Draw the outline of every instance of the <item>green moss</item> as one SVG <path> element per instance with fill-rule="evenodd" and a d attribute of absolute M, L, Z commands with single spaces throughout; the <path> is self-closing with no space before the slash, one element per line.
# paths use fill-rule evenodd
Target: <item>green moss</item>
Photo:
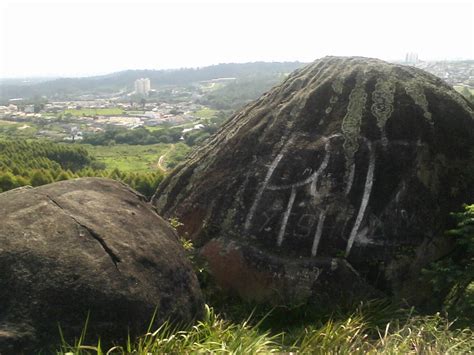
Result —
<path fill-rule="evenodd" d="M 379 78 L 376 83 L 375 88 L 372 94 L 372 99 L 373 103 L 371 107 L 371 113 L 375 116 L 377 120 L 377 124 L 381 132 L 383 142 L 386 141 L 385 128 L 386 123 L 393 111 L 393 106 L 395 87 L 395 82 L 388 79 L 383 79 Z"/>
<path fill-rule="evenodd" d="M 332 88 L 337 95 L 341 95 L 343 90 L 343 80 L 341 76 L 339 76 L 334 80 L 332 84 Z"/>
<path fill-rule="evenodd" d="M 345 139 L 344 148 L 346 154 L 348 166 L 352 165 L 355 153 L 356 153 L 359 147 L 360 130 L 363 111 L 366 103 L 367 95 L 364 89 L 365 81 L 362 74 L 358 74 L 356 84 L 349 97 L 349 101 L 346 114 L 343 120 L 341 129 Z"/>
<path fill-rule="evenodd" d="M 416 105 L 420 107 L 423 110 L 424 114 L 423 114 L 427 121 L 431 124 L 433 124 L 432 118 L 432 114 L 428 111 L 428 103 L 423 88 L 418 81 L 422 79 L 415 78 L 407 83 L 405 87 L 406 93 L 412 98 Z"/>
<path fill-rule="evenodd" d="M 236 209 L 232 208 L 227 211 L 226 216 L 223 221 L 222 224 L 223 228 L 226 229 L 232 229 L 234 225 L 234 221 L 236 216 Z"/>

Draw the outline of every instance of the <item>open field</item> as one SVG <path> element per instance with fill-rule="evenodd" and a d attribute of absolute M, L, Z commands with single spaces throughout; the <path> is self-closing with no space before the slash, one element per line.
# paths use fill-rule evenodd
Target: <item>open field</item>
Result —
<path fill-rule="evenodd" d="M 225 84 L 217 82 L 201 82 L 201 83 L 200 87 L 203 92 L 209 92 L 214 91 L 221 88 L 225 86 Z"/>
<path fill-rule="evenodd" d="M 16 122 L 6 121 L 0 120 L 0 137 L 5 138 L 13 138 L 11 137 L 20 138 L 31 138 L 37 132 L 38 128 L 37 126 L 29 122 L 25 123 L 26 122 Z"/>
<path fill-rule="evenodd" d="M 209 119 L 215 116 L 219 112 L 216 110 L 212 109 L 205 107 L 207 108 L 204 108 L 194 112 L 194 114 L 197 118 L 204 119 Z"/>
<path fill-rule="evenodd" d="M 193 149 L 187 145 L 183 143 L 178 143 L 176 144 L 171 144 L 170 148 L 164 156 L 161 163 L 164 168 L 168 171 L 172 170 L 174 167 L 184 160 L 187 154 Z"/>
<path fill-rule="evenodd" d="M 119 108 L 106 108 L 92 109 L 89 108 L 85 109 L 68 109 L 64 111 L 64 114 L 70 114 L 74 116 L 92 116 L 103 115 L 105 116 L 120 115 L 124 113 L 124 110 L 123 110 Z"/>
<path fill-rule="evenodd" d="M 453 86 L 456 91 L 461 92 L 462 92 L 462 90 L 466 87 L 464 86 Z M 468 88 L 469 92 L 470 90 L 471 95 L 474 95 L 474 88 Z"/>
<path fill-rule="evenodd" d="M 104 163 L 107 169 L 114 169 L 116 168 L 122 171 L 147 172 L 157 170 L 157 162 L 160 156 L 169 150 L 170 146 L 169 144 L 142 145 L 130 145 L 122 144 L 124 145 L 102 146 L 83 145 L 98 161 Z"/>
<path fill-rule="evenodd" d="M 123 144 L 119 145 L 105 146 L 82 145 L 100 162 L 104 163 L 107 169 L 117 169 L 128 172 L 150 172 L 158 170 L 158 161 L 161 156 L 165 155 L 162 161 L 162 165 L 173 167 L 184 158 L 185 154 L 189 151 L 189 147 L 179 142 L 172 151 L 172 155 L 170 151 L 173 145 L 169 144 L 139 145 L 129 145 Z"/>
<path fill-rule="evenodd" d="M 161 130 L 165 127 L 162 126 L 145 126 L 145 127 L 148 131 L 153 132 Z"/>

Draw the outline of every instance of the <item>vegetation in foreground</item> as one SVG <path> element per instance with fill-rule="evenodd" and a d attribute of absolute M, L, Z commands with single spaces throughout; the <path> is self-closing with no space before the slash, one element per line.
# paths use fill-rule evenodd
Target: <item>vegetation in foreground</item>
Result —
<path fill-rule="evenodd" d="M 129 340 L 123 345 L 103 347 L 100 340 L 94 345 L 84 344 L 85 333 L 72 345 L 63 343 L 57 354 L 118 354 L 205 353 L 240 354 L 268 353 L 272 352 L 285 353 L 329 354 L 333 353 L 356 354 L 373 354 L 378 353 L 401 354 L 430 354 L 469 353 L 474 350 L 474 332 L 470 329 L 457 329 L 443 317 L 438 314 L 431 316 L 415 316 L 408 310 L 402 312 L 398 311 L 398 318 L 388 321 L 386 317 L 394 317 L 394 309 L 379 302 L 370 302 L 360 306 L 350 315 L 335 314 L 323 321 L 315 321 L 284 331 L 279 331 L 268 326 L 268 320 L 273 314 L 256 321 L 256 317 L 244 319 L 239 322 L 230 321 L 218 314 L 211 308 L 207 306 L 204 318 L 191 327 L 180 330 L 167 323 L 154 330 L 150 329 L 141 337 L 133 341 Z M 282 317 L 290 315 L 291 309 L 286 312 L 277 312 Z"/>
<path fill-rule="evenodd" d="M 412 310 L 400 310 L 396 307 L 378 302 L 370 302 L 360 305 L 351 311 L 335 311 L 328 315 L 323 313 L 312 314 L 304 307 L 273 309 L 254 309 L 235 300 L 223 301 L 208 296 L 208 300 L 214 307 L 207 307 L 204 319 L 189 327 L 178 328 L 167 323 L 156 329 L 149 328 L 142 337 L 113 346 L 81 336 L 74 344 L 62 343 L 57 354 L 126 354 L 191 353 L 196 352 L 219 353 L 295 352 L 302 353 L 434 353 L 474 353 L 474 334 L 473 330 L 474 302 L 473 266 L 474 262 L 474 206 L 466 206 L 464 211 L 452 214 L 458 225 L 447 233 L 458 240 L 458 247 L 449 257 L 436 263 L 425 275 L 431 279 L 435 287 L 449 285 L 452 289 L 447 294 L 443 315 L 418 315 Z M 62 144 L 39 141 L 0 141 L 0 187 L 4 190 L 27 184 L 35 186 L 68 178 L 84 176 L 100 176 L 109 177 L 126 182 L 146 195 L 153 193 L 162 176 L 161 172 L 148 172 L 147 167 L 154 168 L 153 156 L 165 155 L 167 160 L 181 159 L 189 148 L 182 143 L 170 145 L 136 146 L 121 145 L 97 146 Z M 141 168 L 127 163 L 127 157 L 132 151 L 138 156 L 145 157 Z M 146 174 L 151 174 L 157 179 L 153 182 L 139 183 Z M 203 265 L 197 265 L 203 280 L 207 277 Z M 192 250 L 192 245 L 185 241 L 185 247 Z M 132 170 L 142 170 L 133 174 Z M 110 167 L 115 162 L 117 166 Z"/>
<path fill-rule="evenodd" d="M 199 260 L 194 257 L 192 243 L 182 239 L 184 248 L 190 253 L 190 257 L 197 270 L 207 298 L 215 305 L 218 312 L 207 305 L 204 319 L 189 327 L 179 328 L 167 322 L 156 329 L 149 328 L 144 335 L 134 340 L 130 339 L 124 344 L 106 347 L 98 340 L 93 346 L 85 342 L 85 331 L 74 344 L 69 346 L 64 340 L 57 354 L 116 354 L 207 353 L 240 354 L 269 353 L 340 354 L 463 354 L 474 353 L 474 288 L 472 267 L 474 263 L 474 205 L 465 207 L 463 212 L 453 213 L 457 226 L 447 233 L 456 238 L 457 249 L 453 255 L 460 260 L 449 258 L 440 263 L 436 263 L 424 275 L 431 278 L 435 287 L 443 280 L 451 288 L 445 301 L 444 317 L 438 313 L 431 315 L 418 315 L 413 308 L 404 309 L 383 300 L 371 301 L 344 309 L 340 306 L 328 314 L 329 310 L 321 310 L 303 305 L 291 308 L 280 307 L 270 310 L 264 306 L 256 308 L 232 299 L 219 297 Z M 448 322 L 448 312 L 460 321 Z M 181 223 L 173 218 L 170 224 L 176 228 Z"/>

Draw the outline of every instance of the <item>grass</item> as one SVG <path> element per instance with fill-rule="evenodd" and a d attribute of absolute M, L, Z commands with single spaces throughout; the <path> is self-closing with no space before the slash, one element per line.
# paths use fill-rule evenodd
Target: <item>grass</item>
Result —
<path fill-rule="evenodd" d="M 217 90 L 225 86 L 225 84 L 217 82 L 210 82 L 212 83 L 206 82 L 208 83 L 201 83 L 200 87 L 202 91 L 207 92 L 209 92 Z"/>
<path fill-rule="evenodd" d="M 20 123 L 9 121 L 0 120 L 0 126 L 13 126 L 20 125 Z"/>
<path fill-rule="evenodd" d="M 168 153 L 165 158 L 164 165 L 165 165 L 167 169 L 171 169 L 175 167 L 177 165 L 184 160 L 187 155 L 192 149 L 192 148 L 187 145 L 183 143 L 178 143 L 173 145 L 173 149 L 170 149 Z"/>
<path fill-rule="evenodd" d="M 439 313 L 428 315 L 417 314 L 414 308 L 402 308 L 386 300 L 377 300 L 364 302 L 357 305 L 328 305 L 316 306 L 302 305 L 269 308 L 268 304 L 255 306 L 221 294 L 208 281 L 206 267 L 197 259 L 192 242 L 182 239 L 183 246 L 188 253 L 195 268 L 204 268 L 197 273 L 206 298 L 215 308 L 206 306 L 203 319 L 188 327 L 177 327 L 167 322 L 154 329 L 150 326 L 141 337 L 106 347 L 100 339 L 93 345 L 84 345 L 85 330 L 71 347 L 64 340 L 58 354 L 135 354 L 139 355 L 162 354 L 192 354 L 196 353 L 217 354 L 255 354 L 259 353 L 310 354 L 474 354 L 474 315 L 467 306 L 459 310 L 454 314 L 468 313 L 459 321 L 451 322 Z M 474 299 L 473 294 L 468 293 L 462 304 L 471 303 Z M 170 223 L 176 229 L 180 224 L 177 219 L 171 219 Z M 149 324 L 154 324 L 154 316 Z"/>
<path fill-rule="evenodd" d="M 461 93 L 462 93 L 462 89 L 463 91 L 465 87 L 463 86 L 453 86 L 455 90 Z M 471 95 L 474 95 L 474 88 L 468 87 L 469 92 L 470 90 Z"/>
<path fill-rule="evenodd" d="M 145 127 L 148 131 L 153 132 L 161 130 L 165 129 L 164 128 L 163 126 L 145 126 Z"/>
<path fill-rule="evenodd" d="M 64 341 L 58 354 L 163 354 L 200 353 L 223 354 L 288 353 L 315 354 L 452 354 L 471 353 L 474 348 L 474 333 L 471 329 L 456 330 L 452 324 L 438 314 L 430 316 L 416 316 L 407 311 L 406 316 L 386 322 L 380 322 L 374 314 L 387 312 L 388 308 L 380 310 L 380 303 L 369 303 L 367 307 L 360 307 L 354 312 L 343 317 L 336 315 L 321 323 L 308 324 L 287 332 L 262 327 L 265 316 L 256 322 L 252 315 L 238 322 L 233 322 L 216 313 L 213 308 L 206 306 L 204 319 L 191 326 L 180 330 L 167 322 L 153 331 L 150 327 L 144 335 L 134 340 L 130 339 L 122 345 L 104 347 L 100 341 L 93 345 L 84 345 L 85 330 L 72 346 Z"/>
<path fill-rule="evenodd" d="M 15 137 L 16 138 L 31 138 L 37 133 L 38 129 L 37 125 L 30 122 L 16 122 L 6 121 L 0 120 L 0 137 L 7 138 Z"/>
<path fill-rule="evenodd" d="M 210 119 L 214 117 L 217 113 L 218 111 L 206 107 L 194 112 L 194 116 L 200 119 Z"/>
<path fill-rule="evenodd" d="M 89 108 L 85 108 L 83 109 L 68 109 L 64 111 L 64 114 L 68 114 L 68 113 L 74 116 L 92 116 L 103 115 L 105 116 L 122 115 L 125 111 L 119 108 L 101 108 L 95 109 Z"/>
<path fill-rule="evenodd" d="M 186 155 L 190 150 L 188 146 L 182 143 L 172 144 L 167 144 L 162 143 L 150 145 L 129 145 L 123 144 L 107 146 L 97 146 L 85 144 L 81 145 L 87 149 L 91 155 L 95 157 L 97 161 L 105 164 L 107 169 L 111 170 L 116 168 L 125 172 L 150 172 L 158 170 L 158 161 L 161 156 L 166 154 L 163 164 L 169 169 L 174 167 L 178 163 L 183 160 Z"/>
<path fill-rule="evenodd" d="M 88 149 L 91 154 L 100 162 L 104 163 L 107 169 L 118 169 L 126 172 L 130 171 L 139 172 L 145 172 L 156 171 L 159 157 L 169 151 L 171 144 L 137 145 L 128 145 L 124 144 L 108 146 L 96 146 L 83 144 L 83 146 Z"/>

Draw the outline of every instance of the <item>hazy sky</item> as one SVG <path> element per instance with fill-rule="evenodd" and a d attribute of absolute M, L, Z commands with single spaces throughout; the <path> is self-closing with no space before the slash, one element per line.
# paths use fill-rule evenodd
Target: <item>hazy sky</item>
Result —
<path fill-rule="evenodd" d="M 472 1 L 431 3 L 427 1 L 367 2 L 313 1 L 297 2 L 243 1 L 239 2 L 127 1 L 42 1 L 0 0 L 0 77 L 46 76 L 50 75 L 77 76 L 105 73 L 127 69 L 155 69 L 202 66 L 227 62 L 272 61 L 310 61 L 326 55 L 361 55 L 391 60 L 404 58 L 406 52 L 413 51 L 422 59 L 474 58 L 474 6 Z"/>

